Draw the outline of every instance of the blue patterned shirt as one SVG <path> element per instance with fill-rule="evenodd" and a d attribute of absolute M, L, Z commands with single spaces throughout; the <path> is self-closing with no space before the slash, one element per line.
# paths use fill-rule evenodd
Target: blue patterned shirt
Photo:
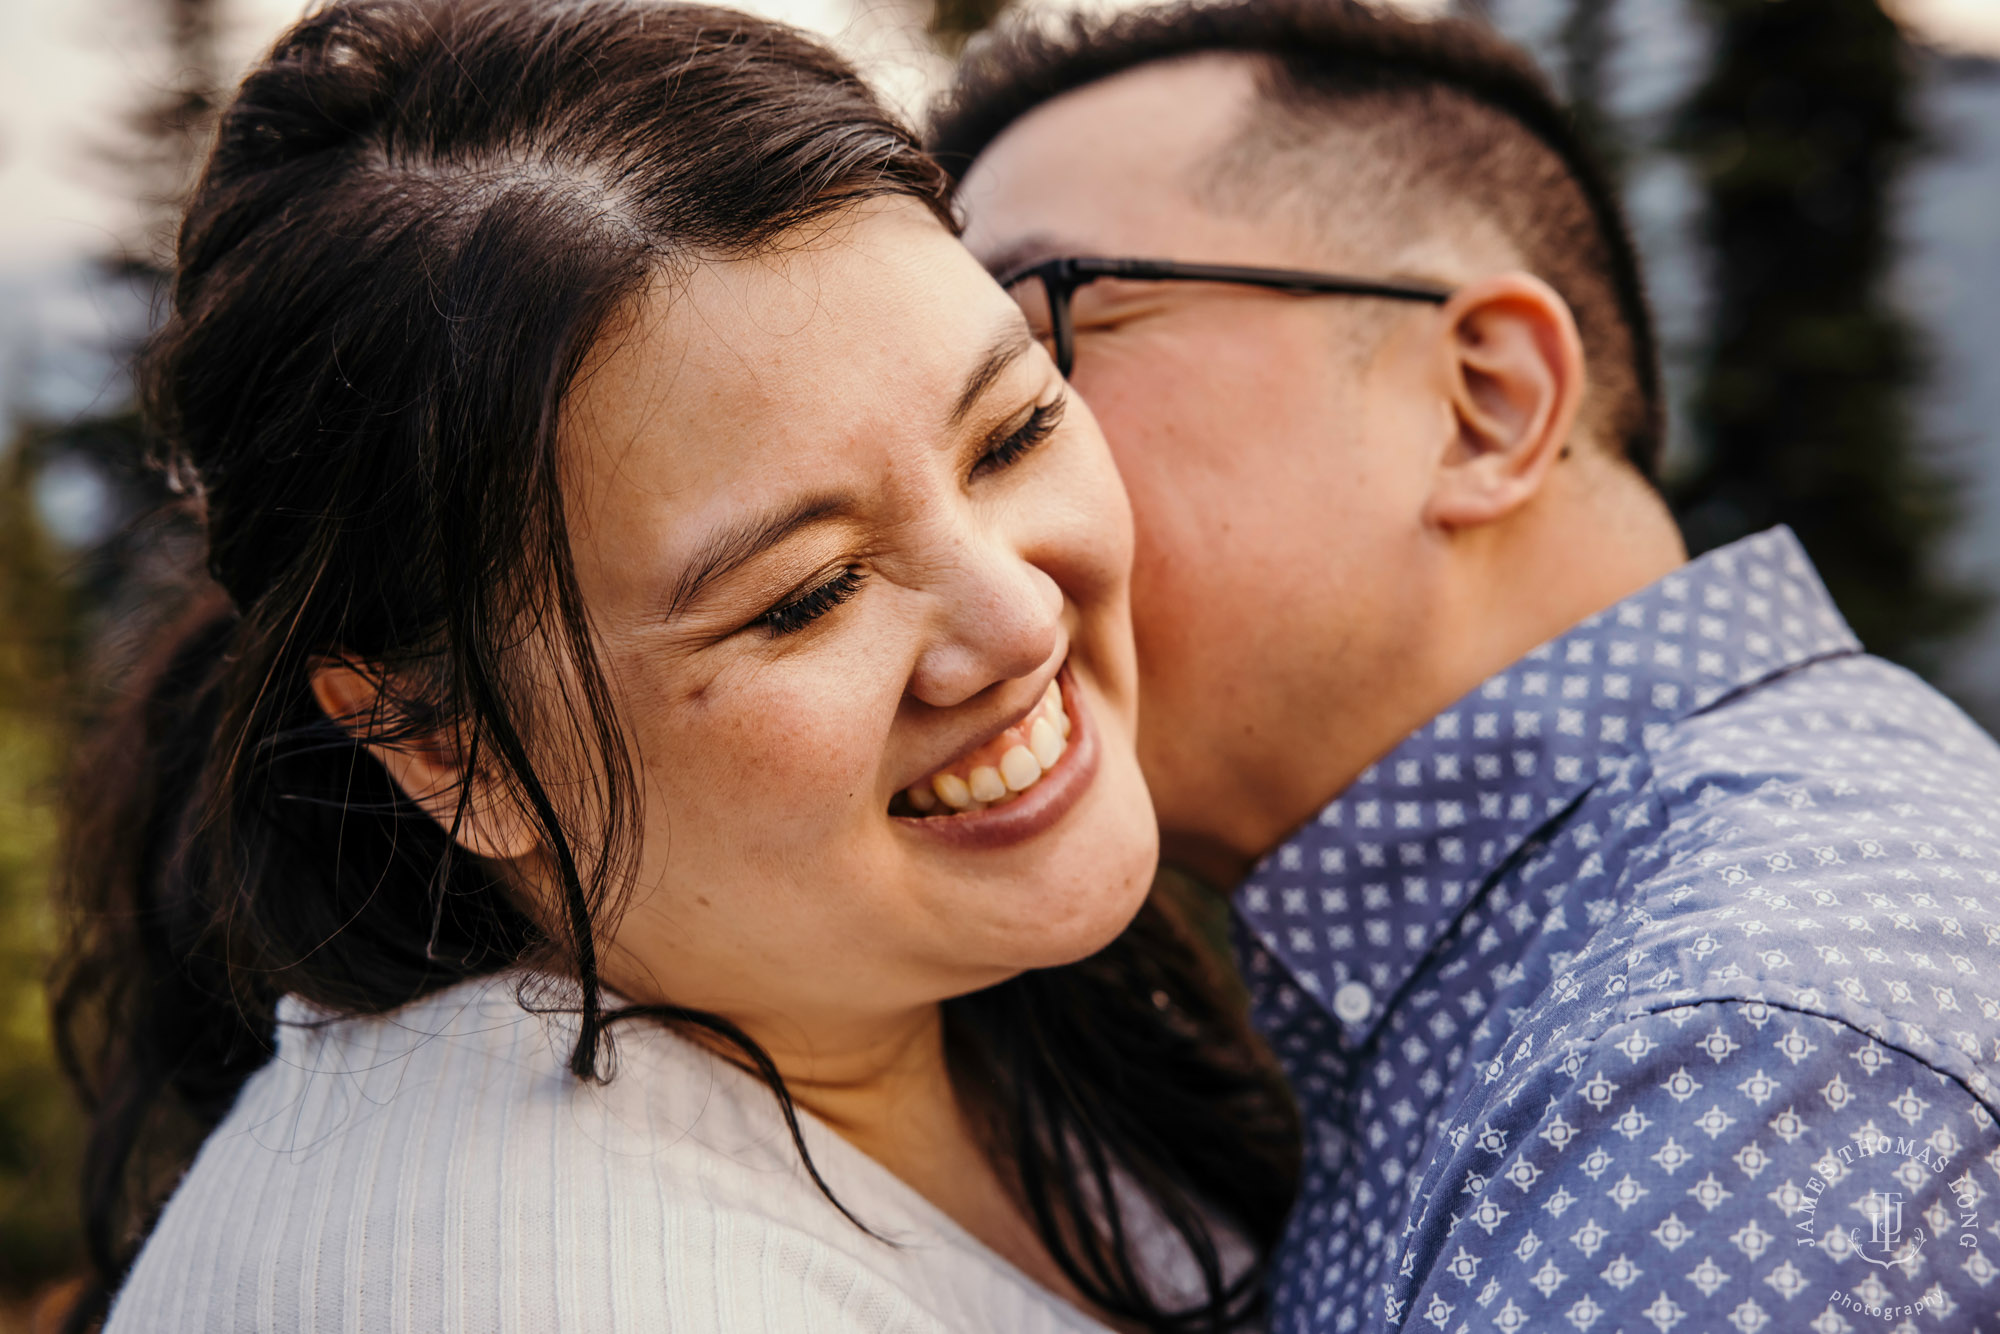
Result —
<path fill-rule="evenodd" d="M 1308 1127 L 1302 1195 L 1276 1260 L 1274 1330 L 1721 1334 L 2000 1329 L 2000 1070 L 2000 748 L 1945 700 L 1906 672 L 1862 653 L 1791 534 L 1780 528 L 1707 555 L 1527 655 L 1426 724 L 1267 857 L 1237 895 L 1238 943 L 1257 1019 L 1294 1083 Z"/>

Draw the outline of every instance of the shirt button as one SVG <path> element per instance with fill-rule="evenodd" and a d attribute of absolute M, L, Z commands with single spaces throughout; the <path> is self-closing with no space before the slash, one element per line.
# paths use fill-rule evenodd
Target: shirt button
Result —
<path fill-rule="evenodd" d="M 1373 997 L 1368 987 L 1358 982 L 1350 981 L 1339 986 L 1334 994 L 1332 1005 L 1335 1015 L 1345 1023 L 1356 1024 L 1367 1018 L 1373 1007 Z"/>

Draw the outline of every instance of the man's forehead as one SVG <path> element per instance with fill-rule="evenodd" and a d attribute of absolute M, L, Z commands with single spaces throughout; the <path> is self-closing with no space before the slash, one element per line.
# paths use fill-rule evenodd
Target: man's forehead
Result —
<path fill-rule="evenodd" d="M 1220 52 L 1147 63 L 1054 98 L 1014 122 L 983 151 L 965 177 L 958 198 L 967 225 L 966 242 L 990 268 L 1002 268 L 1048 255 L 1153 240 L 1196 199 L 1202 167 L 1240 131 L 1256 94 L 1256 57 Z"/>

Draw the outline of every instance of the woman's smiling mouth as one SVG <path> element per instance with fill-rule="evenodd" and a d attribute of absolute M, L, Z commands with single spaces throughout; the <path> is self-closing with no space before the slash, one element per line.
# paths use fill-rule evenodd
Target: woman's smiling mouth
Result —
<path fill-rule="evenodd" d="M 1065 755 L 1073 726 L 1058 679 L 1051 681 L 1041 701 L 1028 715 L 954 763 L 899 793 L 890 804 L 891 815 L 925 818 L 976 812 L 1007 803 L 1036 785 Z"/>
<path fill-rule="evenodd" d="M 1070 715 L 1062 703 L 1062 686 L 1053 680 L 1032 712 L 960 760 L 899 792 L 889 805 L 892 816 L 952 816 L 1006 804 L 1039 782 L 1044 774 L 1056 766 L 1070 745 Z"/>
<path fill-rule="evenodd" d="M 894 823 L 906 831 L 936 838 L 961 849 L 996 849 L 1031 839 L 1057 824 L 1085 796 L 1096 775 L 1102 752 L 1080 688 L 1066 665 L 1030 713 L 930 777 L 896 794 L 888 807 Z M 931 804 L 926 812 L 918 804 L 927 795 Z"/>

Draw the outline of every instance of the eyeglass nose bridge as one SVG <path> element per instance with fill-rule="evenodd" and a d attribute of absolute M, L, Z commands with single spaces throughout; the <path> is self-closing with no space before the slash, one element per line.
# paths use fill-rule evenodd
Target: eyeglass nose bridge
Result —
<path fill-rule="evenodd" d="M 1072 300 L 1076 282 L 1066 273 L 1059 275 L 1052 275 L 1044 281 L 1050 307 L 1050 315 L 1055 351 L 1055 360 L 1058 371 L 1066 379 L 1071 375 L 1074 364 L 1075 337 Z"/>
<path fill-rule="evenodd" d="M 1100 257 L 1060 257 L 1046 261 L 1039 267 L 1049 303 L 1057 369 L 1066 380 L 1074 370 L 1076 338 L 1073 310 L 1074 296 L 1078 289 L 1102 277 L 1146 277 L 1159 266 L 1157 261 L 1111 259 Z"/>
<path fill-rule="evenodd" d="M 1034 284 L 1039 288 L 1045 309 L 1050 354 L 1060 374 L 1067 378 L 1074 368 L 1075 334 L 1072 299 L 1075 289 L 1097 276 L 1095 272 L 1081 272 L 1082 266 L 1074 258 L 1059 258 L 1042 262 L 1020 272 L 1010 280 L 1002 280 L 1011 293 L 1025 284 Z M 1028 308 L 1033 323 L 1032 302 L 1023 302 Z"/>

